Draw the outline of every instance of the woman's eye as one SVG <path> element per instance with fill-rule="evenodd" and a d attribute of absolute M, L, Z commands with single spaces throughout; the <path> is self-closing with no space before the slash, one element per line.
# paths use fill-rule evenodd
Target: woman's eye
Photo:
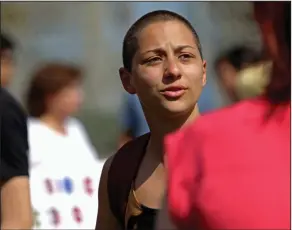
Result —
<path fill-rule="evenodd" d="M 183 61 L 186 61 L 192 58 L 193 57 L 189 54 L 183 54 L 179 56 L 179 59 Z"/>
<path fill-rule="evenodd" d="M 155 58 L 151 58 L 146 61 L 146 63 L 152 65 L 150 64 L 155 64 L 161 61 L 161 58 L 157 57 L 153 57 Z"/>

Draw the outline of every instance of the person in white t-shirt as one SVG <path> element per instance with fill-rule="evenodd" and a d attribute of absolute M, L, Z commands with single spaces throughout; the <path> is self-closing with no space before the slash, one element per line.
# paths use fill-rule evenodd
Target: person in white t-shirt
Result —
<path fill-rule="evenodd" d="M 82 102 L 82 73 L 79 68 L 71 65 L 51 63 L 42 67 L 35 73 L 30 82 L 26 99 L 26 104 L 30 118 L 28 124 L 28 130 L 30 150 L 29 157 L 30 161 L 32 201 L 35 217 L 35 228 L 40 229 L 82 229 L 91 228 L 95 222 L 95 214 L 97 210 L 97 196 L 99 177 L 103 164 L 103 160 L 99 160 L 95 149 L 92 145 L 83 126 L 80 121 L 72 117 L 78 110 Z"/>

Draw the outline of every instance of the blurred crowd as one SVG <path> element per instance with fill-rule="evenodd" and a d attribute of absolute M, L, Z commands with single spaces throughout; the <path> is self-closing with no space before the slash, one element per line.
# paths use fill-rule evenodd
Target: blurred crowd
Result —
<path fill-rule="evenodd" d="M 87 70 L 82 65 L 67 61 L 54 60 L 45 62 L 35 67 L 30 75 L 26 76 L 28 84 L 23 88 L 24 94 L 20 99 L 29 116 L 28 125 L 28 133 L 30 150 L 29 155 L 29 160 L 31 175 L 31 186 L 32 202 L 34 210 L 34 228 L 39 229 L 65 229 L 74 228 L 85 229 L 91 228 L 95 225 L 97 209 L 99 180 L 105 160 L 109 153 L 101 153 L 94 141 L 92 141 L 95 137 L 88 133 L 88 129 L 96 129 L 101 137 L 104 131 L 77 116 L 84 101 L 84 95 L 87 89 L 84 85 L 84 79 Z M 264 54 L 261 47 L 255 48 L 246 43 L 230 45 L 225 50 L 218 52 L 214 62 L 207 64 L 207 69 L 214 69 L 214 80 L 222 93 L 225 106 L 263 94 L 270 78 L 272 63 Z M 135 94 L 124 93 L 121 100 L 121 106 L 116 115 L 118 125 L 114 126 L 115 134 L 112 138 L 116 147 L 109 147 L 111 152 L 115 152 L 129 141 L 149 132 L 149 128 L 139 99 Z M 9 88 L 17 67 L 15 63 L 15 53 L 22 52 L 17 43 L 21 38 L 12 35 L 5 31 L 1 31 L 1 87 Z M 211 93 L 203 94 L 199 101 L 199 110 L 201 114 L 207 113 L 221 106 L 210 98 L 217 94 Z M 103 64 L 110 68 L 109 63 Z M 49 221 L 46 220 L 49 212 Z M 99 78 L 98 74 L 94 77 Z"/>

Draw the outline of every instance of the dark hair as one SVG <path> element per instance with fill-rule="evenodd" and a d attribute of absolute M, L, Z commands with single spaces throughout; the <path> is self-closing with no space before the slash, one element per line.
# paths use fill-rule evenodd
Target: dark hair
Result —
<path fill-rule="evenodd" d="M 221 62 L 226 61 L 230 63 L 237 71 L 240 71 L 247 63 L 247 65 L 254 64 L 258 62 L 262 59 L 261 54 L 257 52 L 253 49 L 245 46 L 238 46 L 229 50 L 218 58 L 215 62 L 215 67 L 219 66 Z"/>
<path fill-rule="evenodd" d="M 48 64 L 41 68 L 36 71 L 32 78 L 31 82 L 30 82 L 26 99 L 26 105 L 30 116 L 39 118 L 41 116 L 46 112 L 46 98 L 49 96 L 58 92 L 67 86 L 76 81 L 80 81 L 82 77 L 81 71 L 78 67 L 70 65 L 64 64 L 59 64 L 51 63 L 53 64 Z"/>
<path fill-rule="evenodd" d="M 291 99 L 291 1 L 286 1 L 284 2 L 255 2 L 254 4 L 255 14 L 259 21 L 265 21 L 261 23 L 269 22 L 272 27 L 277 45 L 278 51 L 279 51 L 277 55 L 271 54 L 270 57 L 273 61 L 273 68 L 270 81 L 266 89 L 266 96 L 269 101 L 275 106 L 282 103 L 290 103 Z M 267 34 L 263 34 L 263 36 L 268 36 Z"/>
<path fill-rule="evenodd" d="M 138 49 L 137 34 L 138 33 L 144 28 L 148 25 L 154 22 L 176 20 L 183 23 L 184 25 L 190 29 L 194 36 L 197 43 L 198 49 L 201 57 L 203 60 L 202 50 L 199 38 L 196 31 L 195 30 L 189 21 L 182 16 L 176 13 L 170 11 L 164 10 L 157 10 L 146 14 L 137 20 L 130 28 L 127 32 L 124 38 L 123 45 L 122 58 L 123 56 L 123 64 L 126 69 L 130 72 L 131 72 L 132 68 L 132 61 L 134 56 Z"/>
<path fill-rule="evenodd" d="M 291 2 L 286 3 L 287 5 L 287 7 L 285 7 L 284 12 L 284 24 L 285 30 L 284 28 L 285 34 L 285 39 L 289 49 L 291 52 Z M 289 54 L 291 54 L 290 51 Z M 289 7 L 288 5 L 289 3 Z"/>
<path fill-rule="evenodd" d="M 2 32 L 1 35 L 1 51 L 6 50 L 14 50 L 14 44 L 10 38 L 6 35 L 5 36 Z"/>

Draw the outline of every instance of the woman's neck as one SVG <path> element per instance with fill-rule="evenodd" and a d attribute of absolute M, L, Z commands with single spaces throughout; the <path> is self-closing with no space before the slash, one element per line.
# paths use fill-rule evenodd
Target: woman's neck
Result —
<path fill-rule="evenodd" d="M 67 135 L 67 131 L 65 127 L 65 122 L 66 118 L 59 116 L 55 116 L 51 114 L 45 114 L 39 118 L 44 123 L 49 127 L 55 131 L 63 135 Z"/>
<path fill-rule="evenodd" d="M 165 136 L 183 127 L 196 119 L 200 115 L 199 110 L 197 104 L 194 109 L 190 112 L 182 115 L 167 119 L 165 117 L 160 119 L 159 116 L 156 116 L 151 119 L 151 116 L 145 114 L 146 117 L 150 128 L 151 134 L 150 140 L 148 144 L 147 151 L 151 152 L 156 155 L 158 155 L 163 161 L 163 153 L 164 155 L 163 145 Z"/>

